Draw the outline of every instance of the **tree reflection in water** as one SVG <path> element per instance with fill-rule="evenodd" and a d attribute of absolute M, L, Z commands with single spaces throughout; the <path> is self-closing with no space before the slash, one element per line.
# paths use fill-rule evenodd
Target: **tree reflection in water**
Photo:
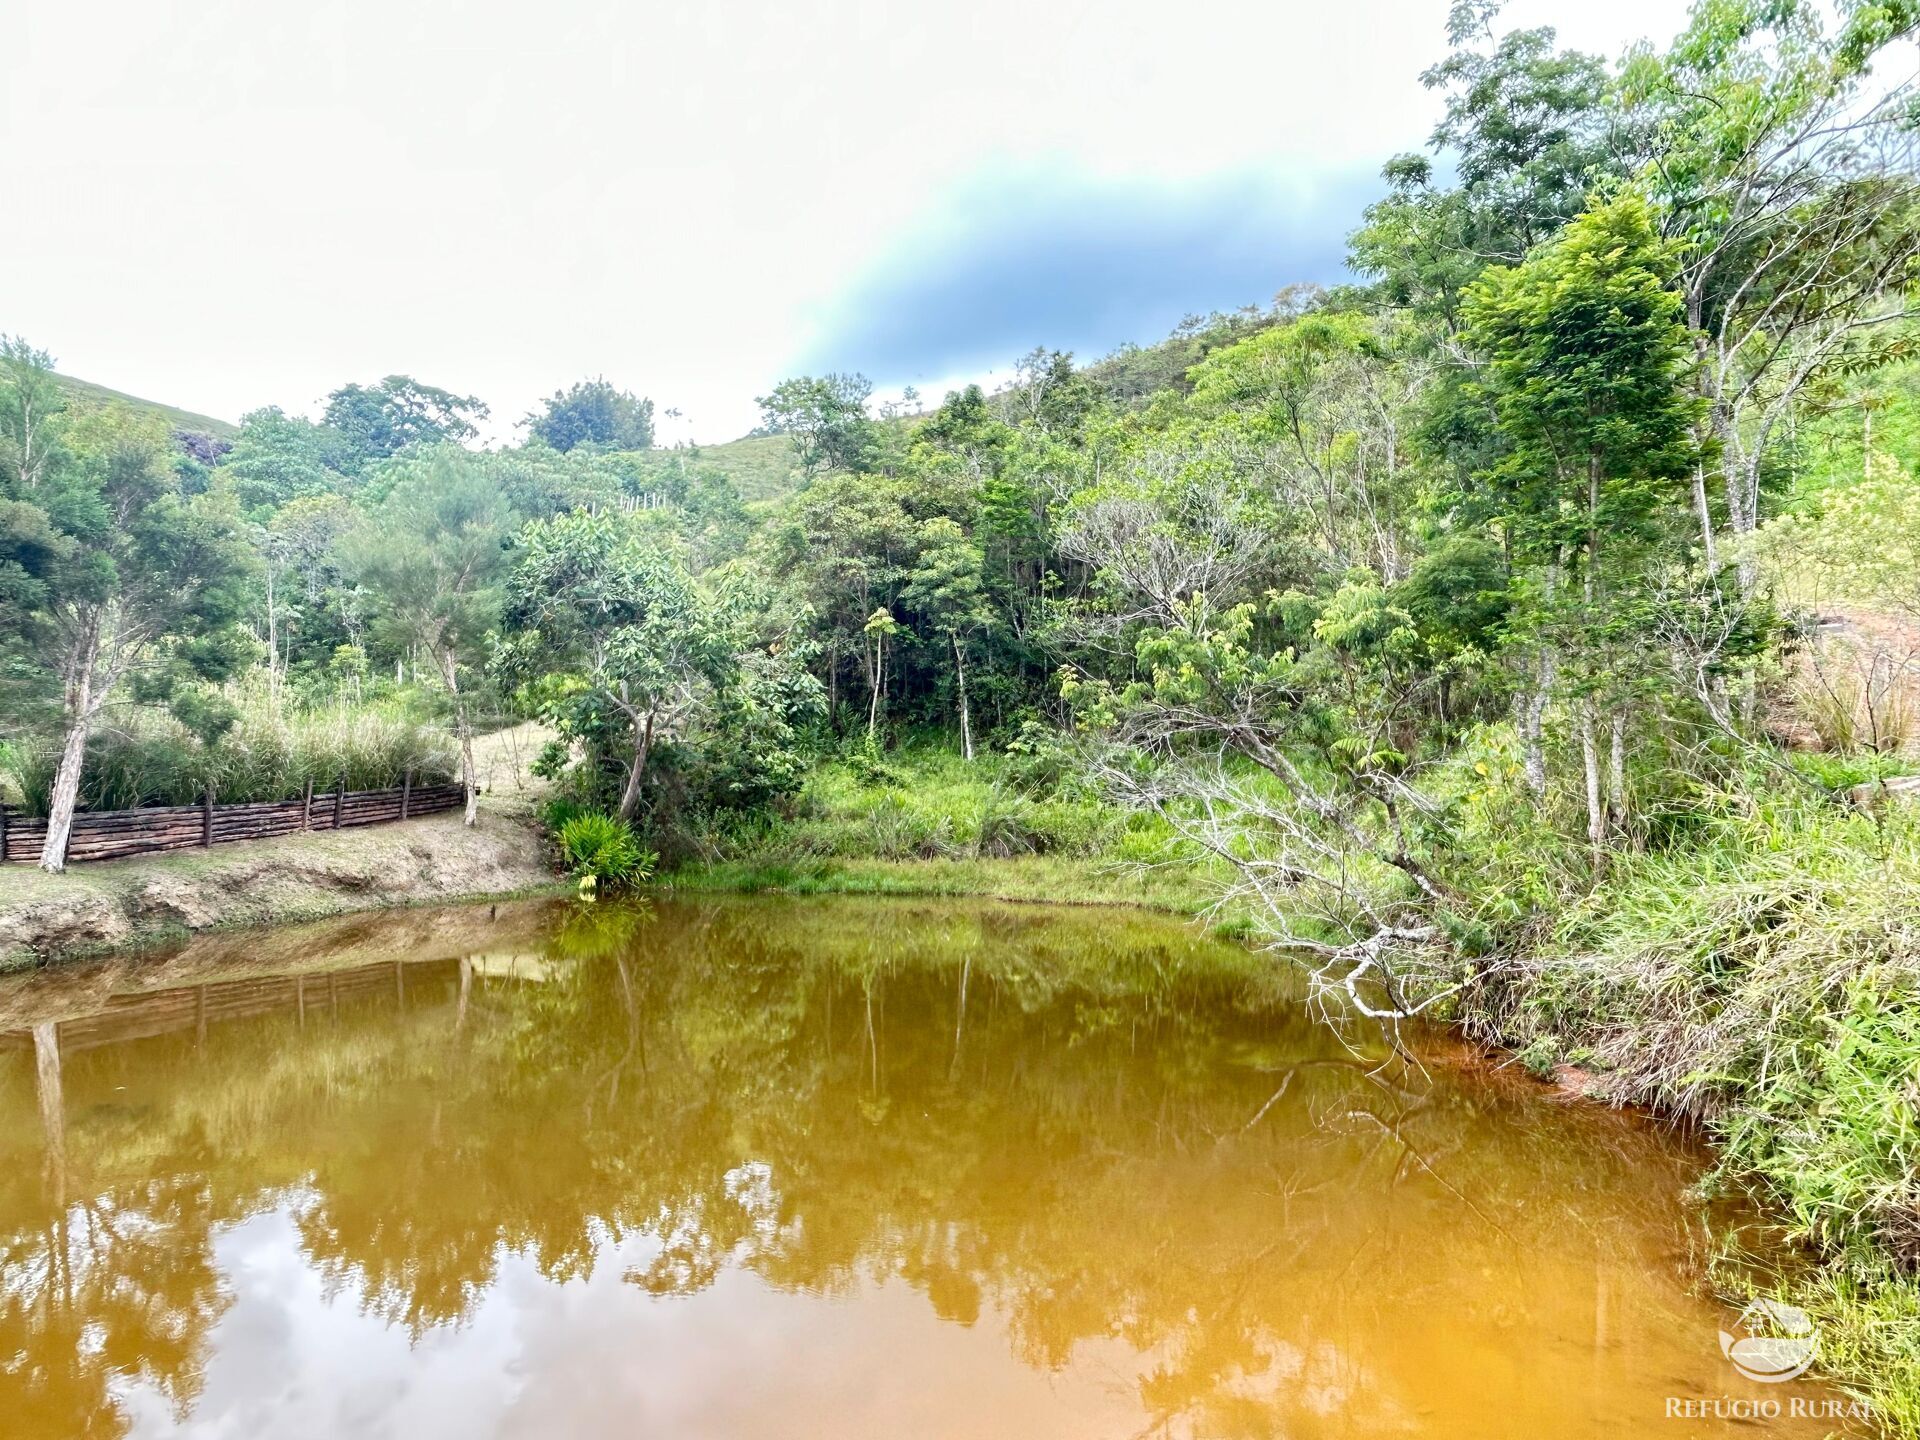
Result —
<path fill-rule="evenodd" d="M 1086 1413 L 1024 1418 L 1039 1433 L 1199 1435 L 1481 1433 L 1493 1413 L 1516 1433 L 1657 1432 L 1658 1397 L 1679 1382 L 1722 1393 L 1710 1308 L 1688 1294 L 1690 1218 L 1678 1199 L 1697 1158 L 1629 1117 L 1560 1106 L 1504 1074 L 1395 1061 L 1383 1043 L 1333 1035 L 1301 1010 L 1271 962 L 1150 916 L 971 905 L 762 900 L 689 904 L 499 907 L 482 943 L 370 961 L 364 921 L 347 969 L 251 977 L 177 956 L 157 989 L 127 971 L 110 999 L 59 1015 L 62 991 L 16 990 L 6 1013 L 57 1012 L 7 1034 L 0 1068 L 0 1379 L 11 1392 L 10 1435 L 121 1434 L 141 1394 L 190 1425 L 214 1359 L 234 1342 L 222 1239 L 249 1217 L 280 1215 L 319 1294 L 430 1346 L 446 1344 L 490 1305 L 523 1304 L 507 1270 L 598 1295 L 604 1282 L 675 1305 L 719 1287 L 849 1313 L 906 1287 L 938 1321 L 927 1337 L 977 1329 Z M 973 1424 L 955 1361 L 928 1350 L 927 1373 L 957 1375 L 942 1412 L 960 1434 Z M 724 1367 L 677 1380 L 720 1393 L 747 1383 Z M 778 1414 L 811 1404 L 806 1394 L 766 1394 Z M 855 1372 L 899 1357 L 849 1354 Z"/>

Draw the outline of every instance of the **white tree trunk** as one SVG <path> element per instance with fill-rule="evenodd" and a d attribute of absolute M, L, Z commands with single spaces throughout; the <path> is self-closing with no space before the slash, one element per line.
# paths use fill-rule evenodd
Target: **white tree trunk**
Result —
<path fill-rule="evenodd" d="M 1606 812 L 1602 797 L 1600 763 L 1591 701 L 1582 703 L 1579 718 L 1579 734 L 1582 751 L 1588 821 L 1588 835 L 1597 863 L 1603 851 L 1606 834 Z"/>
<path fill-rule="evenodd" d="M 1544 720 L 1555 672 L 1554 656 L 1550 650 L 1543 649 L 1536 660 L 1534 685 L 1523 706 L 1520 725 L 1523 748 L 1523 770 L 1526 783 L 1536 802 L 1544 801 L 1547 789 L 1547 778 L 1544 748 Z"/>
<path fill-rule="evenodd" d="M 79 655 L 70 664 L 65 698 L 66 734 L 49 806 L 48 830 L 40 864 L 46 874 L 64 873 L 91 723 L 98 708 L 94 672 L 99 653 L 98 631 L 91 629 Z"/>
<path fill-rule="evenodd" d="M 477 778 L 473 752 L 472 733 L 463 694 L 458 685 L 456 656 L 449 650 L 440 652 L 439 658 L 443 677 L 454 705 L 456 729 L 461 751 L 463 787 L 465 791 L 464 825 L 470 828 L 477 826 Z"/>
<path fill-rule="evenodd" d="M 636 746 L 635 757 L 617 814 L 621 821 L 630 821 L 637 808 L 648 763 L 657 712 L 649 710 L 643 718 L 636 715 L 634 722 Z"/>
<path fill-rule="evenodd" d="M 957 633 L 953 633 L 952 638 L 956 662 L 959 717 L 963 747 L 963 758 L 970 763 L 975 758 L 970 723 L 970 715 L 963 652 Z"/>

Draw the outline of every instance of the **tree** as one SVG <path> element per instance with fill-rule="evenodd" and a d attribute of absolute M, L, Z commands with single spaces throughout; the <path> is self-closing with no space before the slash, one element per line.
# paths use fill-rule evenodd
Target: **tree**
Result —
<path fill-rule="evenodd" d="M 403 375 L 391 375 L 373 386 L 348 384 L 330 393 L 322 420 L 344 437 L 361 463 L 392 456 L 409 447 L 444 442 L 462 443 L 478 434 L 475 422 L 489 417 L 488 407 L 475 396 L 460 396 Z"/>
<path fill-rule="evenodd" d="M 992 624 L 995 618 L 982 581 L 982 555 L 958 523 L 946 517 L 935 517 L 921 526 L 921 554 L 908 582 L 904 596 L 948 642 L 954 658 L 958 713 L 964 758 L 971 763 L 974 751 L 966 672 L 966 637 Z"/>
<path fill-rule="evenodd" d="M 1695 343 L 1695 384 L 1706 405 L 1701 427 L 1717 452 L 1726 525 L 1737 543 L 1760 526 L 1764 467 L 1802 390 L 1824 375 L 1862 371 L 1900 352 L 1891 322 L 1913 313 L 1909 297 L 1920 252 L 1920 172 L 1912 114 L 1920 88 L 1909 65 L 1897 67 L 1892 80 L 1876 80 L 1872 62 L 1920 22 L 1920 4 L 1844 2 L 1829 29 L 1830 7 L 1807 0 L 1732 0 L 1695 9 L 1690 25 L 1664 56 L 1643 47 L 1629 62 L 1621 84 L 1627 112 L 1652 140 L 1643 175 L 1665 232 L 1683 245 L 1679 283 Z M 1720 561 L 1702 449 L 1693 498 L 1709 564 Z M 1758 580 L 1750 545 L 1736 544 L 1741 591 L 1750 596 Z"/>
<path fill-rule="evenodd" d="M 522 422 L 534 438 L 558 451 L 569 451 L 578 446 L 620 451 L 646 450 L 653 444 L 653 401 L 616 388 L 602 377 L 580 382 L 544 400 L 542 411 L 530 413 Z"/>
<path fill-rule="evenodd" d="M 580 742 L 599 752 L 628 755 L 617 814 L 630 820 L 638 808 L 656 741 L 708 708 L 733 679 L 734 653 L 727 630 L 658 532 L 641 527 L 631 516 L 577 511 L 529 526 L 507 588 L 507 639 L 496 654 L 496 666 L 511 681 L 544 684 L 545 716 L 568 742 Z"/>
<path fill-rule="evenodd" d="M 790 435 L 798 464 L 809 477 L 823 469 L 860 470 L 876 442 L 876 428 L 866 409 L 873 387 L 864 375 L 832 373 L 820 377 L 803 376 L 781 382 L 771 394 L 757 398 L 766 432 Z"/>
<path fill-rule="evenodd" d="M 1363 226 L 1352 238 L 1353 269 L 1378 278 L 1380 298 L 1438 322 L 1446 333 L 1457 329 L 1465 290 L 1488 263 L 1517 264 L 1529 250 L 1580 211 L 1590 190 L 1607 176 L 1633 169 L 1633 154 L 1620 154 L 1618 117 L 1608 111 L 1609 76 L 1597 58 L 1555 48 L 1556 34 L 1550 27 L 1511 32 L 1495 40 L 1490 31 L 1498 0 L 1458 0 L 1450 12 L 1448 31 L 1453 53 L 1421 75 L 1424 85 L 1445 94 L 1445 113 L 1430 138 L 1431 148 L 1455 158 L 1453 185 L 1437 185 L 1433 160 L 1418 154 L 1395 156 L 1383 170 L 1390 193 L 1367 209 Z"/>
<path fill-rule="evenodd" d="M 164 424 L 113 407 L 72 419 L 50 405 L 51 358 L 10 341 L 0 393 L 0 422 L 6 426 L 6 465 L 0 471 L 0 614 L 13 667 L 58 687 L 62 739 L 41 866 L 52 874 L 63 871 L 90 733 L 100 712 L 117 690 L 138 672 L 150 697 L 164 698 L 186 677 L 216 678 L 230 673 L 248 648 L 239 624 L 251 562 L 231 503 L 218 496 L 181 497 L 173 471 L 170 436 Z"/>
<path fill-rule="evenodd" d="M 331 427 L 286 414 L 278 407 L 267 406 L 242 417 L 240 435 L 220 461 L 217 473 L 229 482 L 241 507 L 251 516 L 260 517 L 297 498 L 343 492 L 351 488 L 353 474 L 361 458 L 344 435 Z"/>
<path fill-rule="evenodd" d="M 1577 642 L 1582 667 L 1579 730 L 1586 775 L 1590 837 L 1597 853 L 1605 835 L 1594 722 L 1601 700 L 1612 717 L 1616 812 L 1623 810 L 1625 697 L 1602 693 L 1619 679 L 1604 672 L 1645 656 L 1644 633 L 1632 633 L 1654 566 L 1678 557 L 1676 516 L 1685 516 L 1684 478 L 1694 470 L 1697 405 L 1686 382 L 1692 351 L 1679 293 L 1671 286 L 1679 263 L 1676 246 L 1657 237 L 1646 199 L 1632 192 L 1585 212 L 1519 267 L 1492 269 L 1469 294 L 1465 338 L 1487 361 L 1486 391 L 1506 453 L 1483 478 L 1485 488 L 1461 508 L 1498 529 L 1528 591 L 1535 643 L 1534 678 L 1522 725 L 1528 748 L 1528 774 L 1536 795 L 1545 791 L 1540 722 L 1564 652 Z"/>
<path fill-rule="evenodd" d="M 508 546 L 518 520 L 485 470 L 459 452 L 443 450 L 425 457 L 407 471 L 365 523 L 340 541 L 341 567 L 372 595 L 376 625 L 392 643 L 426 648 L 433 660 L 453 706 L 466 794 L 465 825 L 477 824 L 477 789 L 470 718 L 459 672 L 479 660 L 486 636 L 497 620 L 501 601 L 501 583 L 509 563 Z"/>

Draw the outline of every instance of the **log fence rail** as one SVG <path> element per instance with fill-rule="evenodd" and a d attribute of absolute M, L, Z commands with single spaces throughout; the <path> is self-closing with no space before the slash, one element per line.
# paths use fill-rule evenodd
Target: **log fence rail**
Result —
<path fill-rule="evenodd" d="M 301 798 L 283 801 L 222 804 L 209 792 L 198 804 L 75 814 L 67 855 L 69 862 L 102 860 L 302 833 L 389 823 L 463 807 L 466 793 L 460 784 L 415 786 L 410 773 L 399 788 L 348 792 L 342 784 L 331 793 L 330 803 L 317 806 L 311 783 Z M 0 806 L 0 862 L 39 862 L 48 821 L 24 816 Z"/>

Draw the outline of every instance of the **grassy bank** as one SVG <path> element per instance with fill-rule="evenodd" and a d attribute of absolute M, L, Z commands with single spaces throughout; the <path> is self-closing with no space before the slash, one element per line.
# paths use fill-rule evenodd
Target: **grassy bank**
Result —
<path fill-rule="evenodd" d="M 663 884 L 680 889 L 825 894 L 978 896 L 1018 901 L 1136 904 L 1183 915 L 1199 915 L 1215 897 L 1206 867 L 1179 846 L 1167 827 L 1149 817 L 1125 813 L 1068 784 L 1038 761 L 995 754 L 969 762 L 939 745 L 915 745 L 881 756 L 835 758 L 815 766 L 796 800 L 783 812 L 727 817 L 702 834 L 699 853 L 662 876 Z"/>
<path fill-rule="evenodd" d="M 1891 1434 L 1920 1435 L 1920 969 L 1920 810 L 1897 803 L 1870 814 L 1797 785 L 1752 784 L 1706 800 L 1693 833 L 1662 851 L 1620 856 L 1603 882 L 1561 915 L 1535 947 L 1461 1010 L 1462 1022 L 1540 1067 L 1570 1062 L 1593 1074 L 1610 1097 L 1697 1119 L 1714 1139 L 1719 1160 L 1708 1186 L 1739 1186 L 1759 1198 L 1813 1263 L 1761 1281 L 1806 1306 L 1821 1323 L 1825 1362 L 1833 1376 L 1871 1402 Z"/>

